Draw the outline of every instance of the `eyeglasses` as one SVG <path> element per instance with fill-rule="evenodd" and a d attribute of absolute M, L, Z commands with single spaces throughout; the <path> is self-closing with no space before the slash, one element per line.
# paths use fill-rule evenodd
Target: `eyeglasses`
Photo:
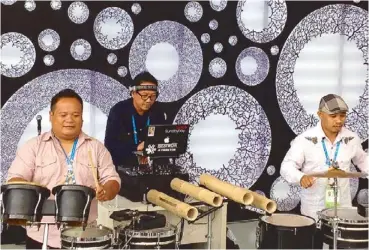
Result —
<path fill-rule="evenodd" d="M 149 97 L 151 101 L 155 101 L 157 99 L 157 95 L 156 94 L 154 95 L 142 95 L 138 92 L 136 92 L 141 98 L 141 99 L 145 101 L 149 99 Z"/>

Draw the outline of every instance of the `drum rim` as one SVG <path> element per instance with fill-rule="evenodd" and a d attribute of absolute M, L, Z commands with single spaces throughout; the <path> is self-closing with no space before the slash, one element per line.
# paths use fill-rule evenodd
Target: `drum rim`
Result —
<path fill-rule="evenodd" d="M 140 238 L 157 238 L 158 236 L 163 237 L 172 237 L 176 235 L 176 227 L 172 225 L 168 225 L 164 227 L 161 228 L 165 229 L 165 231 L 157 233 L 150 232 L 150 230 L 155 230 L 153 229 L 143 230 L 141 231 L 127 228 L 127 229 L 120 227 L 118 232 L 120 233 L 118 234 L 124 235 L 129 237 Z"/>
<path fill-rule="evenodd" d="M 338 218 L 338 223 L 348 223 L 357 225 L 362 224 L 369 224 L 369 218 L 367 218 L 363 217 L 363 219 L 357 220 L 347 219 L 343 219 L 339 217 Z M 318 212 L 318 216 L 320 220 L 323 220 L 328 221 L 333 218 L 323 213 L 329 210 L 334 210 L 334 208 L 326 208 Z M 355 210 L 353 211 L 357 212 L 357 209 L 354 208 L 356 207 L 348 207 L 344 208 L 337 208 L 337 212 L 339 210 L 347 209 L 345 210 Z M 358 212 L 357 215 L 359 215 Z"/>
<path fill-rule="evenodd" d="M 86 236 L 88 237 L 76 237 L 63 235 L 63 233 L 70 230 L 77 229 L 77 228 L 74 227 L 62 229 L 61 234 L 61 240 L 68 241 L 66 242 L 71 242 L 74 240 L 75 243 L 100 243 L 102 242 L 111 240 L 113 237 L 113 230 L 110 229 L 110 228 L 100 225 L 96 227 L 88 227 L 89 229 L 93 228 L 94 229 L 103 230 L 107 232 L 107 234 L 102 236 L 92 237 Z M 78 229 L 82 229 L 83 228 L 78 227 Z"/>
<path fill-rule="evenodd" d="M 310 219 L 312 222 L 311 224 L 307 225 L 295 226 L 279 225 L 273 224 L 265 220 L 265 218 L 270 217 L 270 216 L 266 215 L 262 215 L 260 218 L 261 221 L 273 226 L 278 227 L 285 227 L 298 228 L 311 227 L 311 226 L 316 224 L 316 223 L 315 219 L 309 216 L 297 214 L 287 213 L 275 213 L 271 215 L 293 215 Z"/>

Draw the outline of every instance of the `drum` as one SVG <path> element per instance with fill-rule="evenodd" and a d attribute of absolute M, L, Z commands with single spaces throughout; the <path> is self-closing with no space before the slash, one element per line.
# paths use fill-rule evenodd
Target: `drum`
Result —
<path fill-rule="evenodd" d="M 259 219 L 259 223 L 257 231 L 256 247 L 260 249 L 314 249 L 314 237 L 316 229 L 315 220 L 309 217 L 300 215 L 279 213 L 268 216 L 261 216 Z"/>
<path fill-rule="evenodd" d="M 101 226 L 97 226 L 95 227 L 88 227 L 84 230 L 80 227 L 71 228 L 63 229 L 61 232 L 61 242 L 62 248 L 67 249 L 85 249 L 89 248 L 98 249 L 107 249 L 111 247 L 113 238 L 113 231 L 108 228 Z"/>
<path fill-rule="evenodd" d="M 121 245 L 121 249 L 175 249 L 176 237 L 176 227 L 169 225 L 165 227 L 147 230 L 135 230 L 128 228 L 118 228 L 119 238 Z"/>
<path fill-rule="evenodd" d="M 357 208 L 353 207 L 349 207 L 345 208 L 337 208 L 338 225 L 338 229 L 337 248 L 368 248 L 368 231 L 369 233 L 368 225 L 369 227 L 368 219 L 358 214 Z M 329 245 L 333 245 L 333 236 L 332 227 L 330 221 L 334 216 L 334 208 L 328 208 L 330 209 L 325 209 L 318 213 L 321 230 L 323 234 L 324 242 Z"/>
<path fill-rule="evenodd" d="M 51 192 L 55 195 L 56 217 L 56 222 L 73 223 L 87 223 L 88 218 L 90 210 L 91 201 L 95 196 L 96 194 L 94 189 L 85 186 L 79 185 L 60 185 L 53 188 Z"/>
<path fill-rule="evenodd" d="M 43 205 L 45 201 L 50 195 L 50 190 L 43 186 L 39 185 L 35 183 L 27 182 L 12 182 L 1 186 L 2 198 L 2 216 L 3 222 L 12 225 L 24 225 L 28 222 L 40 222 L 42 218 L 42 211 Z"/>

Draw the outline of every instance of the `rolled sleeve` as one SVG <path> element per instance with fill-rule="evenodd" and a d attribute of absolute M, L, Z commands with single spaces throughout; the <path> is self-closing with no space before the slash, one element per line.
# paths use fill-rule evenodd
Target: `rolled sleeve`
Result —
<path fill-rule="evenodd" d="M 303 148 L 304 144 L 301 138 L 297 137 L 296 139 L 291 142 L 291 146 L 286 155 L 281 165 L 280 173 L 281 175 L 287 182 L 299 184 L 302 177 L 303 177 L 304 173 L 299 170 L 303 167 L 302 166 L 304 161 L 304 153 Z"/>
<path fill-rule="evenodd" d="M 100 179 L 100 183 L 104 185 L 107 182 L 111 180 L 116 180 L 119 184 L 119 188 L 121 185 L 121 178 L 120 178 L 118 173 L 117 172 L 111 156 L 109 152 L 104 146 L 101 142 L 98 145 L 98 153 L 99 151 L 97 162 L 98 160 L 98 171 Z"/>
<path fill-rule="evenodd" d="M 20 147 L 17 151 L 16 156 L 9 169 L 7 179 L 8 181 L 13 178 L 21 178 L 31 182 L 32 181 L 35 169 L 35 164 L 37 145 L 37 138 L 35 138 L 30 140 Z"/>

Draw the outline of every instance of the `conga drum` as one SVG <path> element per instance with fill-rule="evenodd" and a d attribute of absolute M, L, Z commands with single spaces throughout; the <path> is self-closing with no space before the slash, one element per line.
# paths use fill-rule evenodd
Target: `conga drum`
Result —
<path fill-rule="evenodd" d="M 42 218 L 42 211 L 43 205 L 45 201 L 50 195 L 50 190 L 45 187 L 35 183 L 29 182 L 9 182 L 1 186 L 2 200 L 2 218 L 3 222 L 12 225 L 26 225 L 27 222 L 40 222 Z"/>

